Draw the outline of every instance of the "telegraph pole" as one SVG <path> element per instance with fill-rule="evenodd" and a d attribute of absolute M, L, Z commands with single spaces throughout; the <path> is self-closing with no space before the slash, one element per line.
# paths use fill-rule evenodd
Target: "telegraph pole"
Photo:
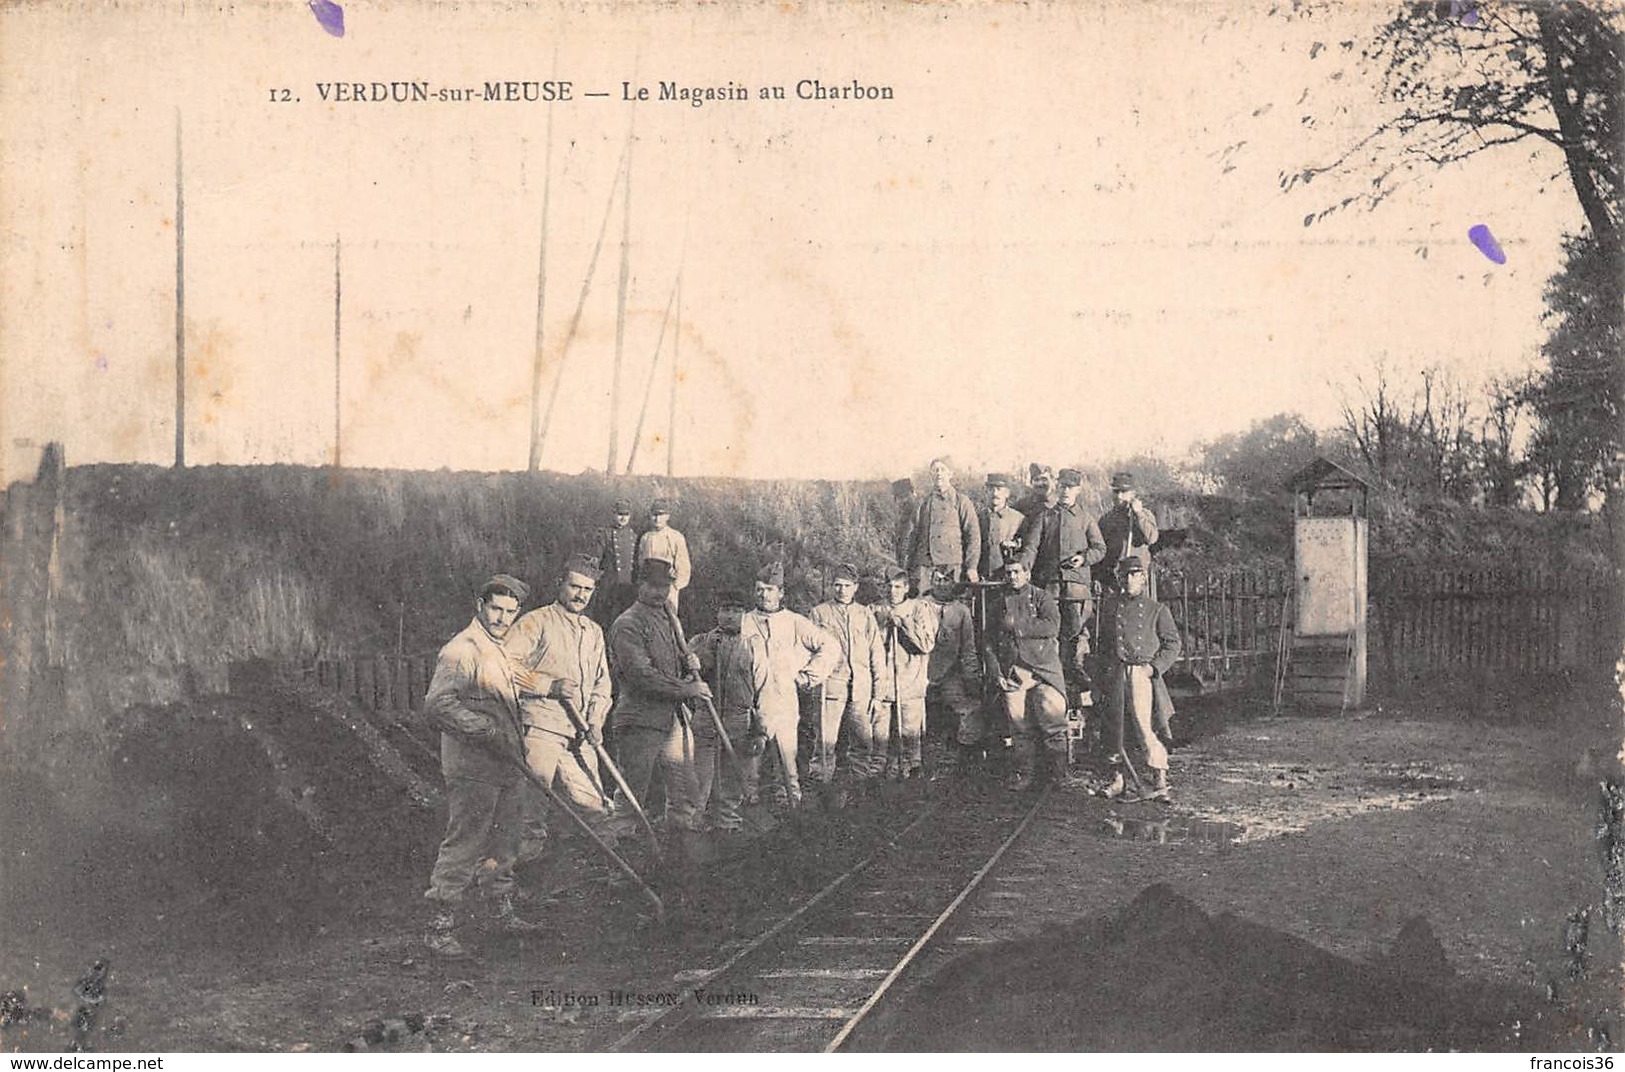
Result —
<path fill-rule="evenodd" d="M 618 436 L 624 344 L 625 315 L 629 280 L 629 262 L 631 205 L 632 135 L 629 129 L 625 181 L 623 191 L 623 227 L 618 287 L 615 346 L 610 411 L 608 452 L 605 473 L 613 475 L 618 458 Z"/>
<path fill-rule="evenodd" d="M 538 286 L 531 400 L 531 418 L 527 472 L 538 472 L 541 453 L 540 427 L 541 423 L 541 409 L 540 405 L 544 359 L 543 329 L 546 283 L 546 259 L 551 178 L 551 160 L 553 140 L 553 110 L 550 106 L 548 115 L 539 252 Z"/>
<path fill-rule="evenodd" d="M 341 441 L 341 292 L 341 237 L 336 234 L 334 247 L 334 388 L 333 419 L 334 423 L 333 444 L 333 466 L 336 470 L 342 466 Z"/>
<path fill-rule="evenodd" d="M 176 245 L 175 265 L 176 271 L 176 298 L 175 331 L 176 339 L 174 468 L 185 468 L 185 376 L 186 372 L 184 326 L 184 206 L 182 152 L 182 123 L 180 109 L 176 109 L 175 159 L 176 193 L 175 227 Z"/>

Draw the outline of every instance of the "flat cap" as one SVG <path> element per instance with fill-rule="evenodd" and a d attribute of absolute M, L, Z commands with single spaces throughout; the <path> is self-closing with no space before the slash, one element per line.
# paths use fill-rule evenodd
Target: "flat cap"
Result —
<path fill-rule="evenodd" d="M 649 516 L 653 516 L 671 513 L 670 504 L 668 500 L 663 498 L 657 498 L 651 502 L 649 509 Z"/>
<path fill-rule="evenodd" d="M 985 479 L 985 485 L 990 488 L 995 487 L 1001 487 L 1010 488 L 1012 481 L 1008 475 L 1001 473 L 988 473 Z"/>
<path fill-rule="evenodd" d="M 513 576 L 503 573 L 499 573 L 491 576 L 484 584 L 481 590 L 482 596 L 496 591 L 505 590 L 517 600 L 522 603 L 528 598 L 530 590 L 524 582 Z"/>
<path fill-rule="evenodd" d="M 756 582 L 782 588 L 784 584 L 784 568 L 782 563 L 774 562 L 761 567 L 756 574 Z"/>
<path fill-rule="evenodd" d="M 1113 474 L 1111 478 L 1110 487 L 1112 491 L 1129 490 L 1133 490 L 1135 486 L 1133 475 L 1128 472 L 1119 472 Z"/>
<path fill-rule="evenodd" d="M 1059 471 L 1058 482 L 1062 487 L 1076 487 L 1083 485 L 1083 474 L 1075 468 L 1064 468 Z"/>
<path fill-rule="evenodd" d="M 1047 477 L 1053 475 L 1053 470 L 1050 466 L 1035 462 L 1029 465 L 1029 480 L 1036 480 L 1042 477 Z"/>
<path fill-rule="evenodd" d="M 613 504 L 613 512 L 617 514 L 630 514 L 633 508 L 630 500 L 625 498 L 617 498 Z"/>
<path fill-rule="evenodd" d="M 832 570 L 832 580 L 837 581 L 859 582 L 860 578 L 858 567 L 854 564 L 848 563 L 840 563 Z"/>
<path fill-rule="evenodd" d="M 649 558 L 642 561 L 639 572 L 640 577 L 647 581 L 670 584 L 676 581 L 676 569 L 674 564 L 668 560 L 656 558 Z"/>
<path fill-rule="evenodd" d="M 582 552 L 570 555 L 565 564 L 565 572 L 574 573 L 596 580 L 602 575 L 600 560 L 597 556 Z"/>

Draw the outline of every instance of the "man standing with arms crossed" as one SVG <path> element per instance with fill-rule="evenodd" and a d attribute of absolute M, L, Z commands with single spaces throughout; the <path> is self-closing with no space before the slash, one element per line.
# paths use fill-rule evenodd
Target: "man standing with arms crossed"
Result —
<path fill-rule="evenodd" d="M 813 608 L 810 619 L 839 642 L 840 657 L 825 682 L 822 721 L 823 757 L 818 757 L 817 776 L 824 784 L 831 781 L 837 759 L 846 764 L 851 774 L 851 749 L 865 756 L 873 741 L 868 715 L 883 657 L 880 647 L 880 631 L 870 608 L 855 601 L 860 582 L 856 566 L 842 563 L 833 572 L 834 598 Z M 815 768 L 809 764 L 809 776 L 813 776 Z"/>
<path fill-rule="evenodd" d="M 512 933 L 528 933 L 540 927 L 518 917 L 514 907 L 512 870 L 518 856 L 526 788 L 521 770 L 521 725 L 519 703 L 504 642 L 528 592 L 527 586 L 509 575 L 497 574 L 480 588 L 471 622 L 441 649 L 424 704 L 430 719 L 441 732 L 441 762 L 446 784 L 448 822 L 425 896 L 434 906 L 425 943 L 434 955 L 456 960 L 470 955 L 453 933 L 465 919 L 465 898 L 483 861 L 490 857 L 495 863 L 488 882 L 498 926 Z"/>
<path fill-rule="evenodd" d="M 671 562 L 651 558 L 640 563 L 638 599 L 612 626 L 608 638 L 620 690 L 614 718 L 621 770 L 630 788 L 640 801 L 647 800 L 656 768 L 663 772 L 667 814 L 674 829 L 690 831 L 699 827 L 694 735 L 686 703 L 710 699 L 711 691 L 703 681 L 689 675 L 699 673 L 698 659 L 684 654 L 674 625 L 675 611 L 669 603 L 676 570 Z"/>
<path fill-rule="evenodd" d="M 760 697 L 761 723 L 779 761 L 788 806 L 793 809 L 800 806 L 802 797 L 797 766 L 797 734 L 800 718 L 799 690 L 818 690 L 839 660 L 839 643 L 809 619 L 782 607 L 784 579 L 783 565 L 775 562 L 758 571 L 754 592 L 755 607 L 741 622 L 741 638 L 759 643 L 766 658 L 766 682 Z"/>
<path fill-rule="evenodd" d="M 670 505 L 666 499 L 656 499 L 650 504 L 649 515 L 651 526 L 639 539 L 637 553 L 638 562 L 657 560 L 669 563 L 674 580 L 668 590 L 670 605 L 675 612 L 679 606 L 679 592 L 688 586 L 692 573 L 688 546 L 684 534 L 670 526 Z"/>
<path fill-rule="evenodd" d="M 596 753 L 613 697 L 602 629 L 586 615 L 600 576 L 598 561 L 584 555 L 572 556 L 561 575 L 556 601 L 522 616 L 510 632 L 504 646 L 512 659 L 522 718 L 526 760 L 531 770 L 545 783 L 559 789 L 586 822 L 612 846 L 615 838 L 609 827 L 608 801 Z"/>

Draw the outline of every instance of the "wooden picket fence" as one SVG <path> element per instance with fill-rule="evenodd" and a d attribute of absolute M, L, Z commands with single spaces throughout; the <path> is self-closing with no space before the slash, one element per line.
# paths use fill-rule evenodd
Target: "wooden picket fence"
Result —
<path fill-rule="evenodd" d="M 1403 690 L 1420 679 L 1466 672 L 1482 677 L 1534 677 L 1559 671 L 1612 666 L 1619 653 L 1616 583 L 1609 573 L 1570 571 L 1373 569 L 1369 595 L 1368 680 L 1379 691 Z M 1203 691 L 1243 687 L 1259 680 L 1258 671 L 1275 669 L 1292 630 L 1292 574 L 1287 570 L 1184 571 L 1158 569 L 1158 598 L 1170 608 L 1181 636 L 1182 652 L 1170 681 Z M 300 668 L 305 678 L 371 710 L 394 712 L 420 711 L 433 672 L 435 652 L 328 659 Z"/>

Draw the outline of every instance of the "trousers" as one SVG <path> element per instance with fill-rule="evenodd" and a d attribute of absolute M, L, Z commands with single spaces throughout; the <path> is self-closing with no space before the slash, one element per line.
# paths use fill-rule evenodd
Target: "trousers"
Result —
<path fill-rule="evenodd" d="M 1066 748 L 1066 705 L 1064 696 L 1052 686 L 1041 681 L 1024 667 L 1018 666 L 1012 669 L 1009 676 L 1017 684 L 1013 690 L 1003 692 L 1005 711 L 1011 728 L 1013 770 L 1023 773 L 1031 773 L 1039 746 L 1047 751 L 1064 753 Z"/>
<path fill-rule="evenodd" d="M 1125 741 L 1125 724 L 1131 720 L 1135 727 L 1139 752 L 1144 756 L 1146 766 L 1152 769 L 1167 770 L 1169 754 L 1154 729 L 1155 692 L 1151 667 L 1147 665 L 1126 665 L 1116 662 L 1109 664 L 1106 684 L 1108 720 L 1106 730 L 1108 751 L 1114 756 L 1123 753 Z"/>
<path fill-rule="evenodd" d="M 525 796 L 530 783 L 521 781 L 502 787 L 470 779 L 453 777 L 446 780 L 448 811 L 447 829 L 432 870 L 426 899 L 444 902 L 460 902 L 486 859 L 495 861 L 488 883 L 493 894 L 502 895 L 513 889 L 512 871 L 519 852 Z"/>
<path fill-rule="evenodd" d="M 939 683 L 929 686 L 926 700 L 928 724 L 936 725 L 940 722 L 944 729 L 938 735 L 951 735 L 958 744 L 968 746 L 979 744 L 987 733 L 987 721 L 984 715 L 979 684 L 959 673 L 954 673 Z"/>
<path fill-rule="evenodd" d="M 746 787 L 746 767 L 751 765 L 745 754 L 749 732 L 750 716 L 748 711 L 723 711 L 719 713 L 736 758 L 730 760 L 718 734 L 707 718 L 695 732 L 695 752 L 698 812 L 702 815 L 709 810 L 715 814 L 715 826 L 721 829 L 739 829 L 743 822 L 741 809 Z"/>
<path fill-rule="evenodd" d="M 877 776 L 885 773 L 892 739 L 892 721 L 895 708 L 897 723 L 897 771 L 904 773 L 920 770 L 922 763 L 921 743 L 926 723 L 926 701 L 922 698 L 903 700 L 899 703 L 883 700 L 873 702 L 873 715 L 870 721 L 870 741 L 866 757 L 866 768 L 869 776 Z"/>
<path fill-rule="evenodd" d="M 527 727 L 524 739 L 527 765 L 543 782 L 561 793 L 573 809 L 595 829 L 602 828 L 609 818 L 605 805 L 606 800 L 596 754 L 584 741 L 578 749 L 572 749 L 572 739 L 546 730 Z M 544 795 L 534 789 L 530 796 L 539 806 Z"/>
<path fill-rule="evenodd" d="M 696 768 L 695 736 L 686 719 L 674 717 L 669 727 L 664 730 L 640 726 L 626 726 L 618 734 L 619 761 L 623 776 L 640 802 L 650 799 L 650 791 L 657 768 L 662 776 L 666 800 L 666 813 L 674 827 L 697 830 L 701 817 L 697 803 L 700 797 Z"/>

